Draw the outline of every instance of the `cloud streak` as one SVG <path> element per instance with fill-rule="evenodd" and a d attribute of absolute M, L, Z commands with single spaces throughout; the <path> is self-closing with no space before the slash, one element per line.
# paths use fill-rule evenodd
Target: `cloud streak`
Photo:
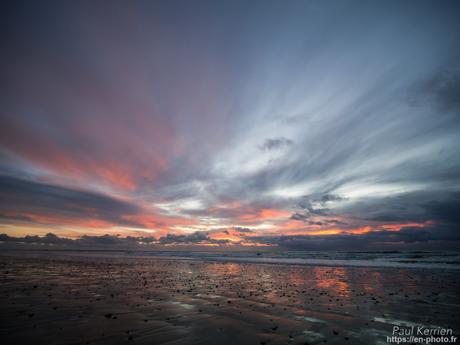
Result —
<path fill-rule="evenodd" d="M 448 230 L 458 227 L 458 194 L 460 190 L 459 42 L 458 3 L 433 1 L 386 3 L 337 3 L 233 1 L 226 3 L 200 1 L 196 4 L 138 1 L 116 1 L 109 7 L 101 3 L 9 3 L 2 8 L 0 87 L 5 91 L 0 94 L 0 231 L 12 236 L 43 235 L 51 231 L 62 237 L 98 236 L 102 234 L 162 238 L 163 244 L 203 241 L 218 245 L 285 236 L 311 236 L 317 244 L 328 233 L 332 242 L 347 245 L 346 239 L 361 235 L 369 245 L 391 229 L 415 239 L 430 227 Z M 405 224 L 423 224 L 413 232 L 402 230 Z"/>

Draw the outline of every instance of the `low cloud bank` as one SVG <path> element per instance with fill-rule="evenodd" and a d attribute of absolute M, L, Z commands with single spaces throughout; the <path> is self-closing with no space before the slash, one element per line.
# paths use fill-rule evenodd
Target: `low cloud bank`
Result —
<path fill-rule="evenodd" d="M 14 237 L 4 234 L 0 234 L 0 242 L 4 245 L 29 245 L 49 247 L 53 247 L 61 249 L 125 249 L 132 249 L 139 248 L 147 244 L 151 244 L 157 241 L 152 237 L 134 237 L 130 236 L 126 237 L 121 237 L 112 235 L 92 236 L 88 236 L 86 235 L 76 239 L 60 237 L 52 233 L 49 233 L 44 236 L 36 236 Z"/>
<path fill-rule="evenodd" d="M 382 230 L 359 234 L 342 234 L 318 236 L 314 235 L 257 236 L 244 236 L 244 245 L 270 245 L 275 250 L 298 250 L 302 251 L 323 250 L 338 250 L 342 251 L 353 250 L 411 250 L 424 249 L 428 250 L 457 249 L 460 243 L 460 234 L 449 226 L 434 226 L 425 228 L 413 227 L 405 227 L 397 231 Z M 41 237 L 37 236 L 13 237 L 6 234 L 0 234 L 0 246 L 5 247 L 19 248 L 40 246 L 45 248 L 68 249 L 104 249 L 108 250 L 127 249 L 133 250 L 138 249 L 156 249 L 185 246 L 189 247 L 198 246 L 219 246 L 225 248 L 242 246 L 240 244 L 224 239 L 215 239 L 210 237 L 210 232 L 198 231 L 193 233 L 180 235 L 170 234 L 158 239 L 151 237 L 136 237 L 132 236 L 124 237 L 111 235 L 93 236 L 85 236 L 75 239 L 64 238 L 51 233 Z"/>
<path fill-rule="evenodd" d="M 384 230 L 367 232 L 363 234 L 342 234 L 318 236 L 300 235 L 268 237 L 268 236 L 253 237 L 252 240 L 260 243 L 269 244 L 275 244 L 280 247 L 292 250 L 336 250 L 340 251 L 353 250 L 416 250 L 420 249 L 429 250 L 458 250 L 460 243 L 460 234 L 451 227 L 447 226 L 422 228 L 416 227 L 405 227 L 397 231 Z"/>

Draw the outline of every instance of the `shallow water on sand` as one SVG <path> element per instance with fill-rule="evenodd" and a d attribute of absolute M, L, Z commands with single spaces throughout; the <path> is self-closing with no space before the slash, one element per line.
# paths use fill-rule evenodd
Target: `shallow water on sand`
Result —
<path fill-rule="evenodd" d="M 168 260 L 152 257 L 139 258 L 56 255 L 52 257 L 25 257 L 0 255 L 0 331 L 3 344 L 279 344 L 384 344 L 394 325 L 411 324 L 452 328 L 454 335 L 460 335 L 460 301 L 456 289 L 460 282 L 459 270 L 362 267 L 338 267 L 277 265 L 243 262 L 223 262 Z"/>

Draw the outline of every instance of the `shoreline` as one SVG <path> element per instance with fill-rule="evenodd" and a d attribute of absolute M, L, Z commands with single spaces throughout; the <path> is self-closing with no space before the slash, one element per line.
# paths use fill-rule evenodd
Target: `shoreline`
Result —
<path fill-rule="evenodd" d="M 0 256 L 0 328 L 5 344 L 135 344 L 268 344 L 328 344 L 379 344 L 389 337 L 395 324 L 403 327 L 413 325 L 451 327 L 456 336 L 460 331 L 460 305 L 456 291 L 460 278 L 459 271 L 396 269 L 368 267 L 339 267 L 284 265 L 168 259 L 153 257 L 37 256 Z"/>
<path fill-rule="evenodd" d="M 25 256 L 43 256 L 56 257 L 60 256 L 67 257 L 73 256 L 80 257 L 122 258 L 145 259 L 196 261 L 223 263 L 261 264 L 272 265 L 323 267 L 354 267 L 358 268 L 363 267 L 389 269 L 415 269 L 438 270 L 451 270 L 455 271 L 460 270 L 460 262 L 423 262 L 410 260 L 398 261 L 388 261 L 368 259 L 369 260 L 349 259 L 322 259 L 267 256 L 242 256 L 244 255 L 231 256 L 227 251 L 220 254 L 204 252 L 193 252 L 188 255 L 164 255 L 171 252 L 146 252 L 124 251 L 74 250 L 6 250 L 0 251 L 0 255 L 7 256 L 11 255 L 20 256 L 25 254 Z M 453 253 L 449 252 L 448 256 L 460 256 L 460 253 Z M 410 252 L 400 254 L 412 254 Z"/>

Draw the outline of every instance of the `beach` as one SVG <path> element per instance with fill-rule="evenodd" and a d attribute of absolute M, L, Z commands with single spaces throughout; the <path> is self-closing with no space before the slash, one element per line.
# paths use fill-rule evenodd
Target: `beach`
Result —
<path fill-rule="evenodd" d="M 179 258 L 76 255 L 61 253 L 54 255 L 23 255 L 19 253 L 1 253 L 0 258 L 0 329 L 2 344 L 322 344 L 388 344 L 395 326 L 401 328 L 452 329 L 453 335 L 460 335 L 460 303 L 457 288 L 460 284 L 460 270 L 435 268 L 327 266 L 264 263 L 237 261 L 219 262 L 199 259 L 185 260 Z"/>

